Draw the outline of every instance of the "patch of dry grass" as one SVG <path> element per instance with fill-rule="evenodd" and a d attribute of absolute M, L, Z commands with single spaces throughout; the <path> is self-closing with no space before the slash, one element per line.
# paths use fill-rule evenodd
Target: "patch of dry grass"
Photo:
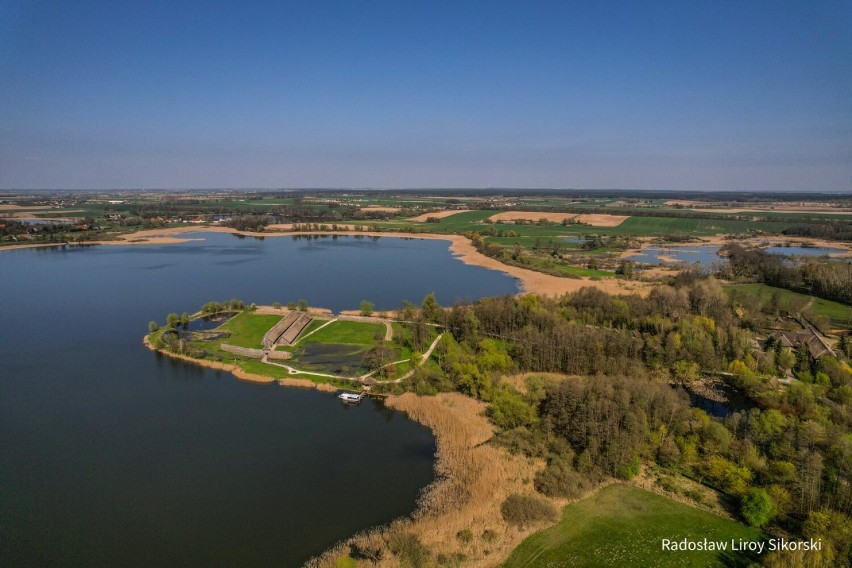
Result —
<path fill-rule="evenodd" d="M 436 218 L 440 219 L 448 217 L 456 214 L 461 213 L 468 211 L 467 209 L 458 209 L 456 210 L 446 210 L 422 214 L 408 219 L 409 221 L 420 222 L 426 222 L 430 218 Z"/>
<path fill-rule="evenodd" d="M 528 372 L 513 375 L 509 375 L 501 377 L 501 381 L 506 383 L 512 386 L 519 392 L 523 394 L 527 394 L 528 388 L 527 380 L 531 378 L 538 378 L 547 383 L 556 383 L 571 378 L 573 376 L 559 373 L 535 372 Z"/>
<path fill-rule="evenodd" d="M 400 211 L 400 207 L 379 206 L 367 206 L 365 207 L 361 207 L 361 211 L 371 211 L 384 212 L 395 213 Z"/>

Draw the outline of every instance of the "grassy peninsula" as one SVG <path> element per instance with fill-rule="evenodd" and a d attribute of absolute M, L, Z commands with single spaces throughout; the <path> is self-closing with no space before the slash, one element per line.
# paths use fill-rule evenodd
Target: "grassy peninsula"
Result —
<path fill-rule="evenodd" d="M 372 310 L 365 307 L 360 315 L 333 314 L 329 311 L 296 304 L 266 306 L 246 305 L 242 300 L 226 302 L 210 302 L 192 316 L 174 313 L 167 316 L 165 325 L 161 327 L 152 321 L 145 342 L 154 349 L 204 364 L 231 365 L 249 375 L 270 381 L 299 379 L 341 387 L 359 388 L 400 382 L 417 367 L 428 364 L 441 328 L 420 318 L 410 321 L 377 318 L 370 315 Z"/>

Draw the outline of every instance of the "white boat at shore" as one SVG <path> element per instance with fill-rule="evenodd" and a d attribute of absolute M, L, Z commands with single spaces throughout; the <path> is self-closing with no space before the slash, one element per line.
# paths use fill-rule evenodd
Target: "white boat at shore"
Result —
<path fill-rule="evenodd" d="M 367 394 L 363 392 L 359 393 L 343 392 L 338 394 L 338 398 L 345 402 L 356 403 L 361 401 Z"/>

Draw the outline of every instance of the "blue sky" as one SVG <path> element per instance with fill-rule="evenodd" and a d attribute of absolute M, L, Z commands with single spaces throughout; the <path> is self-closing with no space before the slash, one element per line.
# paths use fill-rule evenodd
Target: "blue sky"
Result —
<path fill-rule="evenodd" d="M 464 2 L 365 1 L 361 2 L 55 2 L 0 0 L 0 188 L 348 187 L 526 187 L 852 191 L 852 2 Z"/>

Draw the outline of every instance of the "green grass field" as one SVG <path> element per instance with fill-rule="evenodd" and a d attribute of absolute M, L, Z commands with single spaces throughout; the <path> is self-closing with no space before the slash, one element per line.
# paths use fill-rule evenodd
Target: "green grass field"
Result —
<path fill-rule="evenodd" d="M 458 213 L 441 219 L 439 223 L 424 223 L 425 226 L 435 230 L 435 232 L 463 232 L 472 230 L 472 227 L 480 227 L 480 221 L 487 218 L 496 213 L 495 211 L 468 211 Z"/>
<path fill-rule="evenodd" d="M 562 521 L 553 527 L 534 534 L 523 541 L 504 564 L 504 568 L 525 567 L 598 567 L 645 566 L 670 567 L 747 566 L 751 560 L 741 553 L 696 551 L 691 552 L 669 551 L 662 550 L 662 539 L 676 540 L 711 540 L 726 541 L 730 547 L 731 540 L 757 540 L 761 538 L 760 532 L 744 525 L 631 486 L 616 484 L 602 490 L 592 497 L 564 507 Z"/>
<path fill-rule="evenodd" d="M 614 272 L 595 269 L 590 269 L 585 267 L 560 264 L 554 262 L 547 258 L 529 257 L 527 259 L 528 264 L 523 265 L 535 269 L 539 269 L 543 271 L 555 273 L 563 277 L 576 278 L 612 278 L 616 276 Z"/>
<path fill-rule="evenodd" d="M 561 236 L 540 237 L 530 236 L 520 236 L 510 237 L 486 237 L 486 242 L 497 244 L 504 247 L 513 247 L 516 243 L 527 249 L 533 249 L 536 244 L 543 248 L 548 246 L 551 240 L 560 246 L 563 252 L 567 252 L 579 250 L 586 251 L 580 248 L 582 243 L 575 243 L 560 239 Z"/>
<path fill-rule="evenodd" d="M 232 335 L 225 341 L 229 344 L 242 347 L 257 348 L 261 348 L 261 341 L 265 333 L 277 323 L 281 318 L 281 316 L 275 315 L 258 315 L 251 311 L 244 311 L 225 322 L 220 328 L 229 331 Z"/>
<path fill-rule="evenodd" d="M 729 292 L 736 291 L 740 293 L 759 296 L 764 301 L 768 300 L 773 294 L 778 293 L 780 309 L 786 310 L 790 308 L 791 303 L 797 306 L 805 306 L 813 298 L 807 295 L 784 289 L 757 283 L 734 284 L 724 287 Z M 814 297 L 813 302 L 810 306 L 810 310 L 819 315 L 825 316 L 835 322 L 849 324 L 852 320 L 852 307 L 841 303 Z"/>

